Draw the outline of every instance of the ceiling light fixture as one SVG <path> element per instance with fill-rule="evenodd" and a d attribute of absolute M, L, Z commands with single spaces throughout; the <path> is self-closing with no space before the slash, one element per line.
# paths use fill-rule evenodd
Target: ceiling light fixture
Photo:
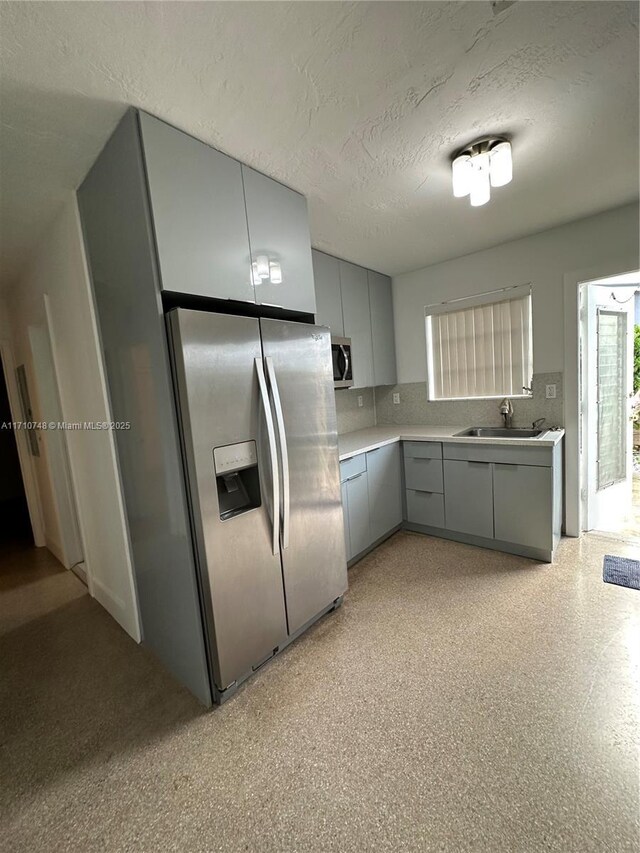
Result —
<path fill-rule="evenodd" d="M 512 179 L 512 166 L 511 143 L 503 137 L 488 137 L 476 141 L 458 153 L 452 160 L 452 179 L 453 193 L 455 197 L 470 196 L 471 206 L 482 206 L 490 200 L 491 187 L 497 188 L 508 184 Z"/>

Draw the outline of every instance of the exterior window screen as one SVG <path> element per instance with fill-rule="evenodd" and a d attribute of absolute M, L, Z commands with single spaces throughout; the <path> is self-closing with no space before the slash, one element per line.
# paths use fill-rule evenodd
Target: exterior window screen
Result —
<path fill-rule="evenodd" d="M 598 419 L 597 453 L 598 463 L 598 491 L 624 479 L 626 474 L 625 374 L 626 330 L 627 317 L 625 313 L 598 309 L 597 318 L 597 373 Z"/>
<path fill-rule="evenodd" d="M 531 295 L 527 287 L 527 293 L 514 298 L 474 305 L 451 311 L 426 312 L 427 354 L 430 400 L 485 397 L 521 396 L 526 393 L 523 389 L 530 387 L 532 378 L 532 340 Z"/>

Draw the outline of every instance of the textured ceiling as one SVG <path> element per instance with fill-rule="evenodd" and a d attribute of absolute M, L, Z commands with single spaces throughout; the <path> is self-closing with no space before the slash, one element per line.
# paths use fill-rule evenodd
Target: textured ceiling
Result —
<path fill-rule="evenodd" d="M 309 200 L 313 245 L 393 275 L 476 250 L 633 200 L 638 194 L 638 4 L 627 2 L 528 2 L 491 4 L 482 2 L 119 3 L 0 3 L 1 97 L 1 267 L 4 280 L 15 277 L 69 189 L 77 187 L 128 103 L 140 106 L 303 192 Z M 467 200 L 451 197 L 449 159 L 455 149 L 489 132 L 512 134 L 515 178 L 484 207 L 471 210 Z"/>

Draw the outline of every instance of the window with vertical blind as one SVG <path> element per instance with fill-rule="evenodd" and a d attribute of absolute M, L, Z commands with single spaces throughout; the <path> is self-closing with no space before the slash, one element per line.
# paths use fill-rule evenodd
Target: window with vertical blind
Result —
<path fill-rule="evenodd" d="M 513 396 L 529 396 L 532 379 L 532 326 L 530 286 L 511 288 L 485 295 L 426 308 L 426 328 L 428 383 L 429 400 L 481 398 Z"/>

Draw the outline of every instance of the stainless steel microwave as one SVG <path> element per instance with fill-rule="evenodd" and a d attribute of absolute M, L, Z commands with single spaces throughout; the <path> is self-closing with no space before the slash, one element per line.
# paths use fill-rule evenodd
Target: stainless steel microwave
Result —
<path fill-rule="evenodd" d="M 332 336 L 331 341 L 333 368 L 334 388 L 350 388 L 353 384 L 352 349 L 350 338 L 345 338 Z"/>

